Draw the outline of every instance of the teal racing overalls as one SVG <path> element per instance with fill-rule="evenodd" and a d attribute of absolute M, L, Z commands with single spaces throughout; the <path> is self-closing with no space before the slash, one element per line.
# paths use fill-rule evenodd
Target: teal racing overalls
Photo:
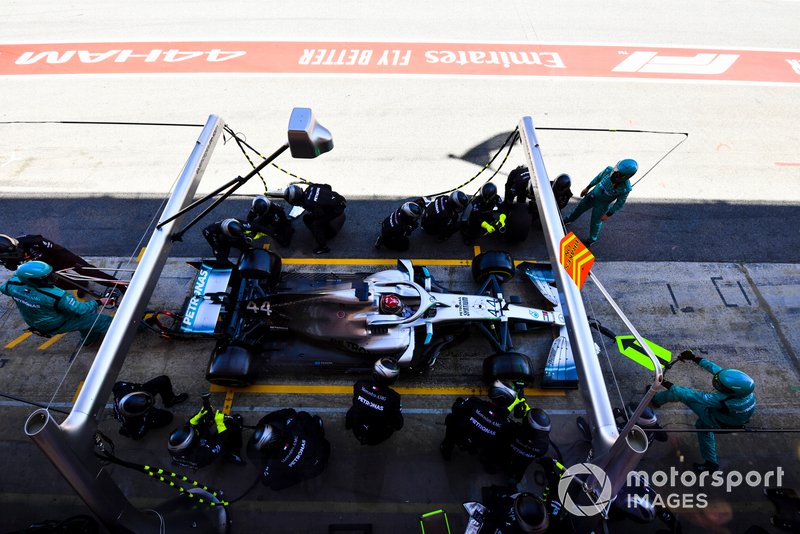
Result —
<path fill-rule="evenodd" d="M 624 181 L 615 189 L 611 181 L 611 174 L 614 168 L 610 166 L 599 173 L 590 183 L 588 187 L 594 187 L 579 203 L 564 220 L 565 223 L 572 223 L 586 211 L 592 209 L 590 228 L 590 242 L 597 241 L 603 223 L 600 219 L 605 213 L 612 215 L 623 207 L 632 188 L 629 180 Z"/>
<path fill-rule="evenodd" d="M 14 301 L 24 321 L 31 327 L 45 334 L 53 334 L 79 331 L 84 342 L 90 344 L 107 331 L 113 318 L 98 313 L 99 304 L 95 301 L 80 302 L 65 290 L 55 287 L 37 287 L 24 284 L 16 276 L 12 276 L 8 281 L 0 286 L 0 292 L 11 297 Z"/>
<path fill-rule="evenodd" d="M 756 399 L 753 393 L 740 397 L 735 397 L 722 392 L 716 391 L 710 393 L 702 392 L 690 388 L 673 385 L 670 389 L 657 393 L 652 400 L 659 405 L 670 402 L 682 402 L 698 416 L 695 427 L 699 429 L 730 428 L 742 427 L 751 419 L 756 407 Z M 718 465 L 715 437 L 713 432 L 697 432 L 701 455 L 703 459 Z M 701 359 L 698 365 L 713 375 L 724 369 L 707 359 Z"/>

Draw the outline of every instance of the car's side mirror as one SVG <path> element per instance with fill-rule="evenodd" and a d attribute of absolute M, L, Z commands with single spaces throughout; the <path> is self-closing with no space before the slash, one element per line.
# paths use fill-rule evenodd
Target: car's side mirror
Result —
<path fill-rule="evenodd" d="M 296 158 L 311 159 L 331 150 L 333 146 L 332 136 L 329 130 L 317 122 L 310 108 L 294 108 L 289 119 L 288 132 L 288 140 L 292 157 Z"/>

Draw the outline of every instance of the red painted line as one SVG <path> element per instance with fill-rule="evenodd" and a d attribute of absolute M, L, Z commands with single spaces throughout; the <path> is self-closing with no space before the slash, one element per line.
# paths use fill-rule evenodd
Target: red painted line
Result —
<path fill-rule="evenodd" d="M 793 167 L 795 166 L 800 167 L 800 162 L 775 162 L 776 167 L 777 166 L 789 166 Z"/>
<path fill-rule="evenodd" d="M 384 75 L 452 75 L 586 77 L 757 82 L 800 83 L 800 50 L 747 50 L 609 45 L 520 44 L 516 43 L 407 43 L 385 42 L 267 42 L 238 41 L 230 42 L 67 43 L 49 44 L 0 44 L 0 75 L 227 73 L 355 74 Z"/>

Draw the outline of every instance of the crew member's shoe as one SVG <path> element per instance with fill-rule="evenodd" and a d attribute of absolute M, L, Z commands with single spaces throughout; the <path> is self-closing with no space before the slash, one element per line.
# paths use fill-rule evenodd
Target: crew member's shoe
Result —
<path fill-rule="evenodd" d="M 188 393 L 182 393 L 181 394 L 173 396 L 169 401 L 165 402 L 165 406 L 168 408 L 183 402 L 188 399 Z"/>
<path fill-rule="evenodd" d="M 314 254 L 318 255 L 323 254 L 330 252 L 330 248 L 326 246 L 322 246 L 317 248 L 313 250 Z"/>

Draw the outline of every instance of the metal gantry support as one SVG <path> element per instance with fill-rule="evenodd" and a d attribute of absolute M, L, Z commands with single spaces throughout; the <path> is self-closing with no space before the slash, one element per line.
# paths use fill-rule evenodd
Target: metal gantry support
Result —
<path fill-rule="evenodd" d="M 25 425 L 25 432 L 37 444 L 97 517 L 113 532 L 159 532 L 160 520 L 157 515 L 136 509 L 128 500 L 94 455 L 94 439 L 99 421 L 140 322 L 172 247 L 171 235 L 182 219 L 179 218 L 155 229 L 123 299 L 97 353 L 72 410 L 64 422 L 59 425 L 46 409 L 37 410 L 30 415 Z M 182 171 L 171 196 L 161 216 L 162 220 L 170 218 L 190 203 L 196 191 L 211 154 L 224 128 L 224 121 L 218 116 L 210 115 Z"/>
<path fill-rule="evenodd" d="M 651 387 L 620 433 L 617 427 L 586 313 L 580 290 L 560 265 L 560 244 L 565 235 L 559 211 L 544 163 L 533 122 L 530 117 L 523 117 L 519 123 L 521 141 L 531 173 L 531 181 L 559 296 L 564 308 L 564 315 L 570 342 L 578 373 L 579 385 L 590 419 L 592 438 L 592 462 L 603 469 L 611 483 L 612 495 L 616 495 L 626 482 L 628 473 L 635 468 L 649 446 L 646 435 L 635 423 L 654 395 L 658 384 L 664 379 L 661 366 L 652 351 L 597 279 L 593 277 L 593 281 L 641 345 L 654 364 L 656 370 Z"/>
<path fill-rule="evenodd" d="M 570 342 L 579 377 L 579 387 L 589 412 L 595 453 L 602 454 L 611 448 L 619 435 L 602 372 L 595 351 L 595 346 L 588 322 L 584 305 L 579 289 L 560 265 L 560 244 L 565 234 L 561 222 L 561 218 L 544 163 L 532 119 L 526 116 L 520 120 L 519 127 L 522 144 L 531 174 L 531 181 L 558 292 L 562 304 Z"/>

